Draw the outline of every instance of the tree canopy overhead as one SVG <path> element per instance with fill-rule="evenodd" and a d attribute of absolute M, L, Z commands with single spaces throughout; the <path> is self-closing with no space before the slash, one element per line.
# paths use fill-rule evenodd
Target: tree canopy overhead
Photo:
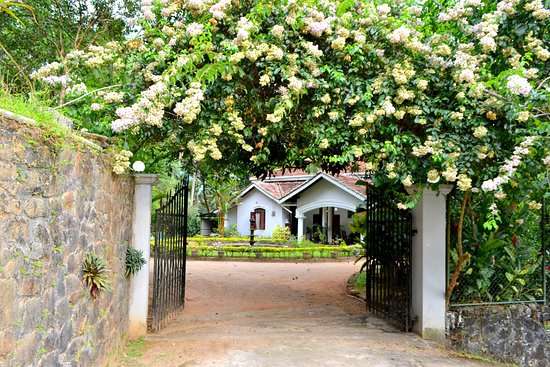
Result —
<path fill-rule="evenodd" d="M 460 191 L 480 190 L 504 196 L 519 166 L 528 161 L 542 173 L 550 164 L 548 149 L 549 118 L 549 12 L 540 0 L 378 1 L 356 0 L 213 0 L 142 1 L 143 18 L 139 37 L 69 53 L 64 59 L 36 70 L 33 76 L 51 91 L 62 90 L 70 104 L 65 108 L 80 118 L 82 126 L 101 133 L 118 135 L 121 145 L 143 157 L 147 151 L 211 167 L 234 167 L 260 174 L 277 168 L 316 166 L 335 172 L 361 161 L 371 173 L 376 184 L 428 185 L 455 184 Z"/>

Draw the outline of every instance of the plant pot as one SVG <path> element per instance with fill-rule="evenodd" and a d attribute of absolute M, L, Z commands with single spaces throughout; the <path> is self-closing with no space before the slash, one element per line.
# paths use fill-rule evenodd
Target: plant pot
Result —
<path fill-rule="evenodd" d="M 192 258 L 193 257 L 197 257 L 199 256 L 199 252 L 197 250 L 193 250 L 191 253 Z"/>

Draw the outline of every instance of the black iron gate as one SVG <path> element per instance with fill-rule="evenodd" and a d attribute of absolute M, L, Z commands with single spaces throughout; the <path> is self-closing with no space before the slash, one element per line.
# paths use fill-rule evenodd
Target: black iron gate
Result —
<path fill-rule="evenodd" d="M 412 230 L 412 215 L 410 211 L 398 209 L 394 194 L 367 186 L 366 198 L 366 232 L 365 241 L 366 273 L 366 304 L 368 310 L 381 315 L 397 324 L 403 331 L 411 331 L 411 291 L 412 285 L 411 274 Z"/>
<path fill-rule="evenodd" d="M 152 331 L 157 331 L 163 327 L 171 316 L 184 305 L 185 293 L 186 267 L 187 226 L 188 192 L 188 179 L 178 185 L 173 193 L 166 199 L 161 201 L 160 207 L 156 210 L 154 228 L 155 235 L 153 256 L 154 260 L 153 288 L 148 327 Z"/>

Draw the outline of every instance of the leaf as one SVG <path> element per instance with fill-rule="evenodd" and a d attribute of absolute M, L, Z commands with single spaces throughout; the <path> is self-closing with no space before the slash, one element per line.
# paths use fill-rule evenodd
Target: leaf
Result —
<path fill-rule="evenodd" d="M 511 282 L 514 280 L 514 276 L 511 274 L 507 272 L 506 271 L 505 275 L 508 281 Z"/>
<path fill-rule="evenodd" d="M 343 0 L 337 7 L 336 13 L 339 17 L 346 13 L 346 12 L 354 6 L 355 2 L 355 0 Z"/>

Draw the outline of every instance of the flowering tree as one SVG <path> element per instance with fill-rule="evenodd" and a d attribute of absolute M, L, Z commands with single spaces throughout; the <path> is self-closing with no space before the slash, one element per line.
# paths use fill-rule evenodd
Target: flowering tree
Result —
<path fill-rule="evenodd" d="M 462 198 L 459 231 L 472 194 L 489 197 L 486 207 L 515 190 L 518 167 L 528 163 L 533 177 L 542 177 L 550 164 L 548 137 L 550 53 L 548 28 L 550 13 L 540 0 L 460 0 L 441 3 L 436 1 L 282 0 L 142 0 L 142 34 L 123 43 L 112 43 L 70 53 L 64 60 L 44 66 L 32 75 L 53 89 L 61 89 L 69 97 L 68 112 L 76 114 L 87 128 L 106 134 L 117 134 L 122 145 L 138 154 L 161 151 L 167 156 L 203 165 L 246 168 L 255 173 L 266 173 L 276 168 L 315 165 L 334 172 L 362 161 L 378 186 L 422 186 L 455 185 Z M 458 237 L 457 246 L 460 250 L 455 272 L 457 277 L 468 258 Z M 129 152 L 118 156 L 115 171 L 122 172 L 129 164 Z M 488 210 L 488 229 L 497 224 L 498 209 Z M 403 209 L 414 206 L 414 200 L 407 199 L 398 205 Z M 530 206 L 537 210 L 541 189 Z"/>
<path fill-rule="evenodd" d="M 476 188 L 501 194 L 523 158 L 542 160 L 544 140 L 548 131 L 548 63 L 547 36 L 549 12 L 540 1 L 501 1 L 461 0 L 445 8 L 430 1 L 420 5 L 405 1 L 393 4 L 358 1 L 212 1 L 198 0 L 154 2 L 143 0 L 143 35 L 122 44 L 113 42 L 70 53 L 62 62 L 46 65 L 32 75 L 52 87 L 63 87 L 70 96 L 85 95 L 72 105 L 86 118 L 105 122 L 134 148 L 140 141 L 171 146 L 170 152 L 197 161 L 245 161 L 257 172 L 265 172 L 281 166 L 303 166 L 313 163 L 335 172 L 359 160 L 365 161 L 376 183 L 430 184 L 455 183 L 462 192 Z M 99 90 L 88 95 L 91 87 Z"/>

